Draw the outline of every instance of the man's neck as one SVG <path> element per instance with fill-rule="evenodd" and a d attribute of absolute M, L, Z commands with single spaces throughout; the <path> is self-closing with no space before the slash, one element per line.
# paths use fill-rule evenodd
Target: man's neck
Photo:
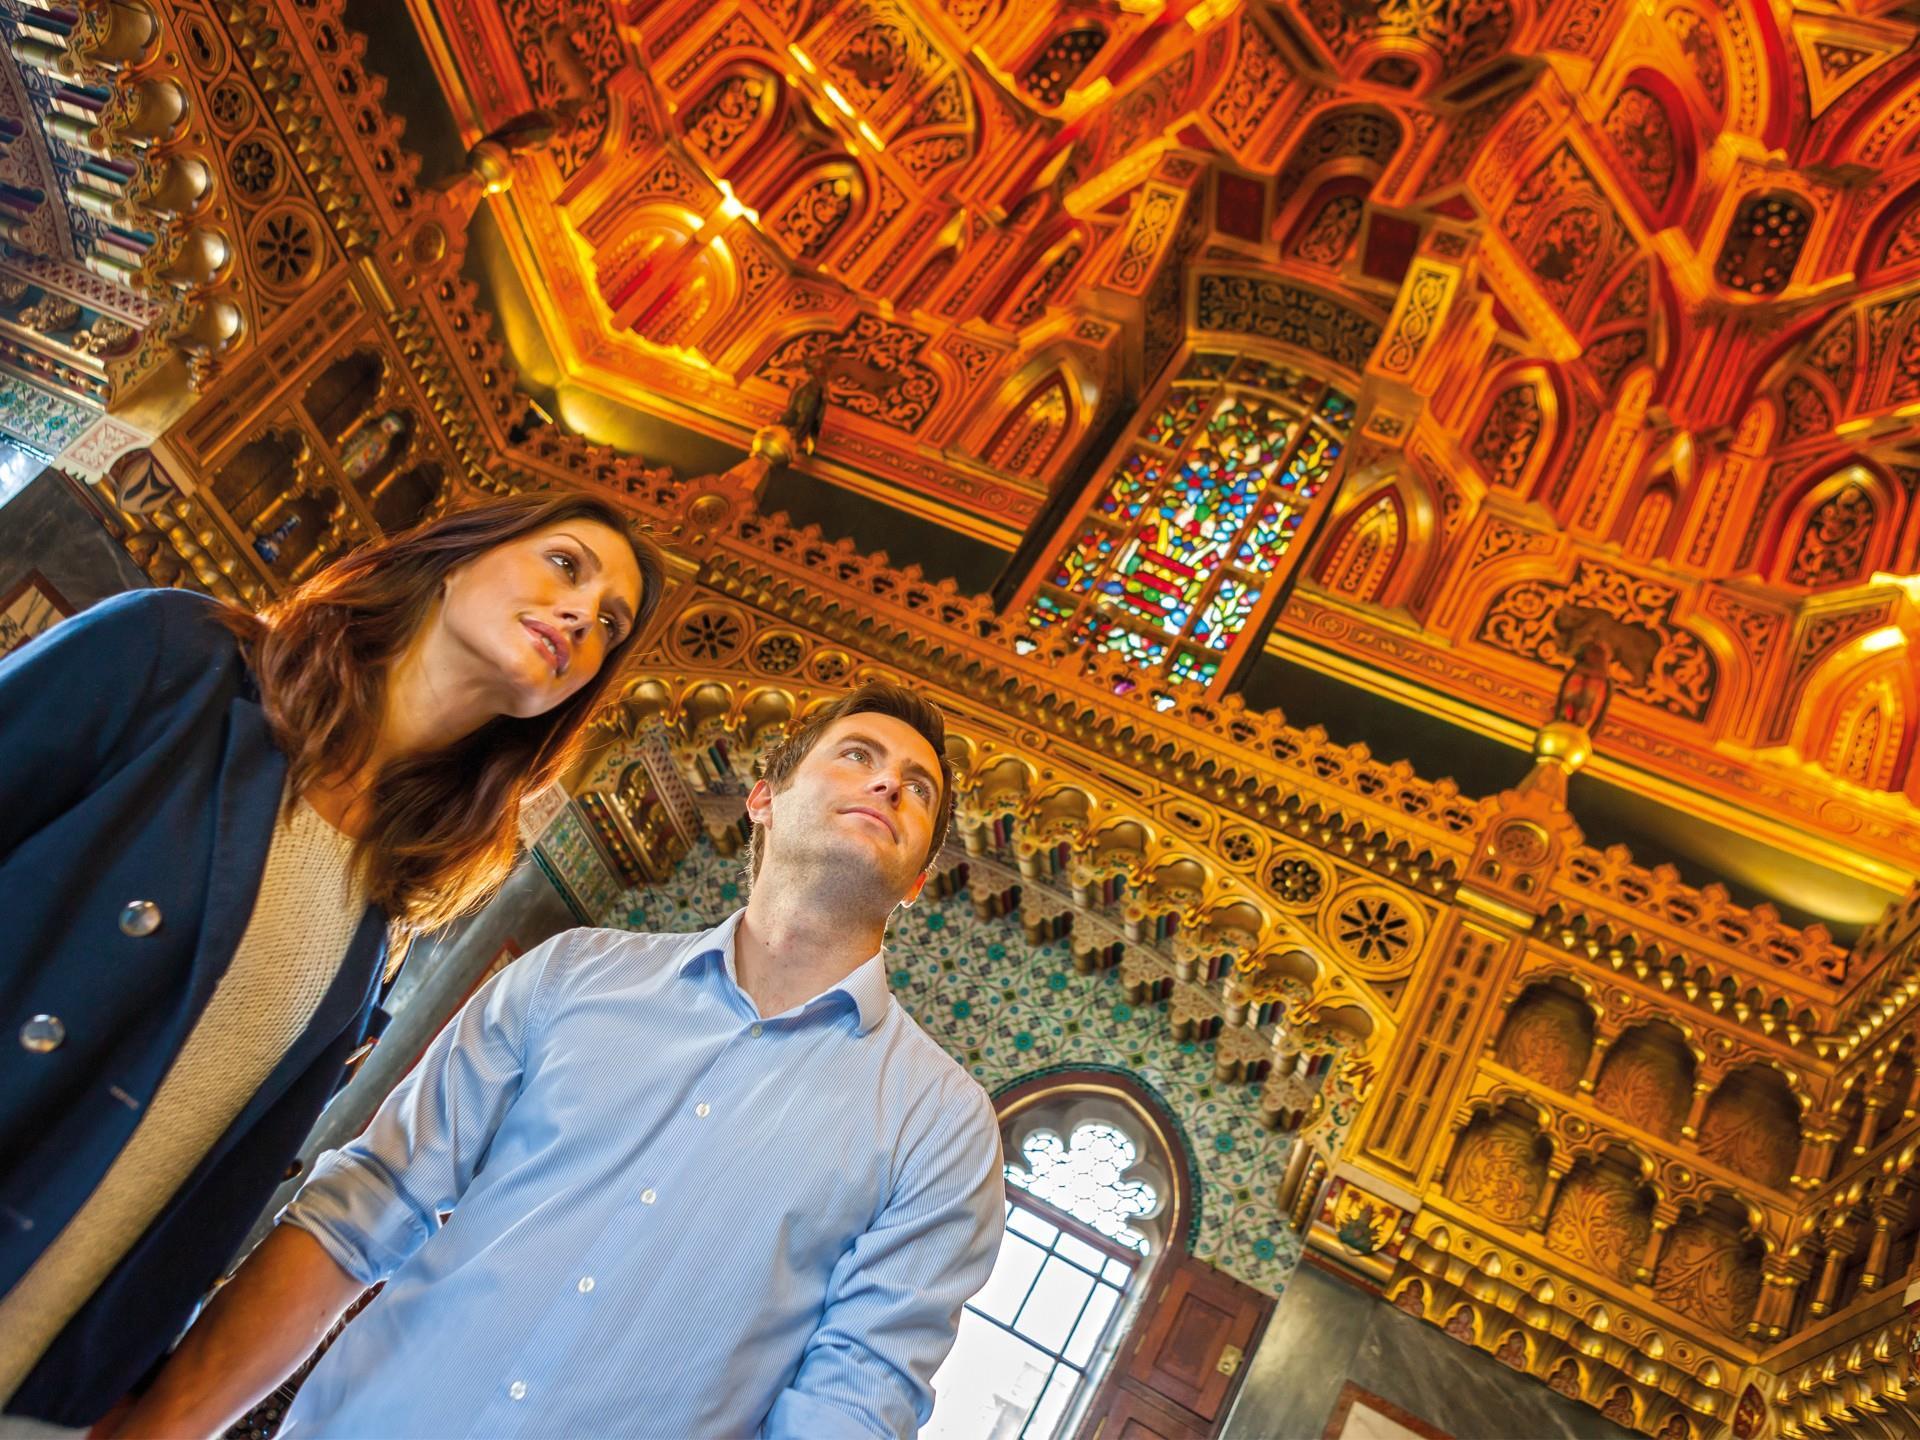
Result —
<path fill-rule="evenodd" d="M 777 1015 L 838 984 L 883 947 L 886 917 L 872 920 L 846 914 L 843 901 L 838 907 L 809 903 L 811 897 L 764 878 L 756 882 L 734 937 L 736 981 L 763 1017 Z"/>

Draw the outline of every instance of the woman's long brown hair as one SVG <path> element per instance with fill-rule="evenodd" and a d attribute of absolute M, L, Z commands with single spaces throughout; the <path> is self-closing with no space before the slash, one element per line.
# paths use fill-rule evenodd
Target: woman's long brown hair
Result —
<path fill-rule="evenodd" d="M 504 881 L 515 859 L 520 800 L 560 778 L 577 756 L 586 726 L 663 591 L 663 567 L 653 547 L 633 537 L 620 510 L 589 495 L 525 495 L 488 500 L 357 548 L 257 614 L 232 608 L 223 617 L 239 638 L 276 741 L 289 759 L 290 795 L 298 795 L 317 780 L 351 774 L 367 761 L 377 736 L 389 670 L 431 614 L 450 571 L 502 544 L 566 520 L 595 521 L 630 539 L 643 582 L 633 626 L 586 685 L 552 710 L 526 719 L 500 715 L 446 750 L 389 762 L 372 782 L 372 818 L 353 855 L 367 878 L 369 899 L 412 930 L 437 926 L 485 902 Z"/>

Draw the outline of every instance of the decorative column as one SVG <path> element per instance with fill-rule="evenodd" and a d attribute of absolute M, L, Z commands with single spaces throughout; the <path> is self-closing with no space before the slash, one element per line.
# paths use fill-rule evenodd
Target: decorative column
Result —
<path fill-rule="evenodd" d="M 1572 1168 L 1572 1162 L 1557 1153 L 1549 1160 L 1546 1179 L 1542 1186 L 1540 1195 L 1527 1222 L 1528 1227 L 1537 1232 L 1544 1232 L 1552 1205 L 1565 1178 Z"/>
<path fill-rule="evenodd" d="M 1831 1312 L 1845 1262 L 1853 1253 L 1856 1241 L 1850 1233 L 1836 1229 L 1828 1231 L 1824 1236 L 1826 1251 L 1808 1313 L 1813 1316 L 1823 1316 Z"/>
<path fill-rule="evenodd" d="M 1658 1200 L 1655 1205 L 1651 1220 L 1648 1238 L 1640 1260 L 1631 1273 L 1631 1281 L 1635 1287 L 1644 1291 L 1650 1291 L 1656 1274 L 1659 1256 L 1668 1232 L 1679 1216 L 1678 1207 L 1667 1200 Z"/>
<path fill-rule="evenodd" d="M 1603 1034 L 1597 1032 L 1583 1073 L 1576 1085 L 1582 1094 L 1589 1096 L 1593 1095 L 1599 1074 L 1607 1054 L 1618 1034 Z"/>
<path fill-rule="evenodd" d="M 1687 1116 L 1681 1128 L 1681 1136 L 1689 1141 L 1698 1141 L 1699 1129 L 1716 1084 L 1703 1078 L 1695 1082 L 1692 1102 Z"/>
<path fill-rule="evenodd" d="M 1834 1149 L 1840 1139 L 1831 1112 L 1823 1112 L 1811 1118 L 1803 1129 L 1801 1147 L 1789 1183 L 1796 1188 L 1810 1191 L 1825 1182 L 1830 1172 Z"/>
<path fill-rule="evenodd" d="M 1887 1277 L 1886 1269 L 1894 1237 L 1894 1229 L 1900 1217 L 1892 1199 L 1877 1195 L 1872 1203 L 1872 1223 L 1864 1269 L 1859 1282 L 1859 1289 L 1863 1292 L 1878 1290 Z"/>
<path fill-rule="evenodd" d="M 1874 1088 L 1865 1097 L 1859 1135 L 1850 1152 L 1852 1156 L 1862 1156 L 1871 1151 L 1879 1137 L 1881 1118 L 1886 1108 L 1889 1097 L 1883 1088 Z"/>
<path fill-rule="evenodd" d="M 1781 1339 L 1787 1332 L 1799 1292 L 1811 1273 L 1811 1266 L 1804 1258 L 1795 1256 L 1776 1268 L 1762 1270 L 1762 1289 L 1753 1318 L 1749 1323 L 1749 1334 L 1772 1341 Z"/>

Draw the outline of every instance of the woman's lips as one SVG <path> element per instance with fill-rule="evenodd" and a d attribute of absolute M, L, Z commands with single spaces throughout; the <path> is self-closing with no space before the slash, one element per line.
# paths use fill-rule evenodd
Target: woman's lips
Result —
<path fill-rule="evenodd" d="M 569 664 L 571 646 L 564 635 L 550 627 L 534 620 L 522 620 L 523 625 L 533 637 L 537 647 L 547 658 L 556 677 L 563 675 Z"/>

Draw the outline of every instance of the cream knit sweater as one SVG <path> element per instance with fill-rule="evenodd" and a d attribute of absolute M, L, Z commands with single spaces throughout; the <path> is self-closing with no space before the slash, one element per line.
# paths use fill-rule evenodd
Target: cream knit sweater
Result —
<path fill-rule="evenodd" d="M 253 911 L 236 953 L 133 1134 L 90 1197 L 17 1284 L 0 1301 L 0 1405 L 4 1405 L 66 1325 L 145 1231 L 249 1101 L 311 1019 L 342 963 L 365 909 L 364 887 L 351 872 L 352 839 L 334 829 L 303 800 L 277 822 Z"/>

